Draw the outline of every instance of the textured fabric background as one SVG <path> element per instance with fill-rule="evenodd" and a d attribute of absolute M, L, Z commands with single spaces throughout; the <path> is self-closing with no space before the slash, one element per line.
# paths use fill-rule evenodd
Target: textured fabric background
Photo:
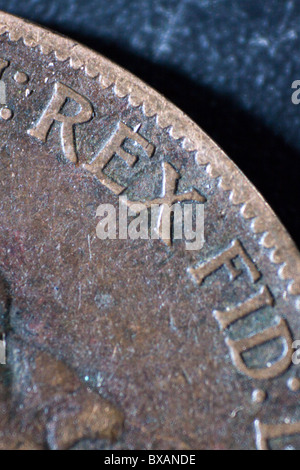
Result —
<path fill-rule="evenodd" d="M 300 218 L 298 214 L 300 189 L 299 178 L 300 144 L 299 134 L 300 124 L 300 108 L 291 103 L 291 83 L 300 77 L 300 1 L 294 0 L 84 0 L 0 0 L 0 9 L 19 15 L 61 32 L 95 49 L 131 71 L 150 84 L 185 111 L 215 140 L 242 169 L 263 194 L 285 224 L 296 241 L 300 245 Z"/>

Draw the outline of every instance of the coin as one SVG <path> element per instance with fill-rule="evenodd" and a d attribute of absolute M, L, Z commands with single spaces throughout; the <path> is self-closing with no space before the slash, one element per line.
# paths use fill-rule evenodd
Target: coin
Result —
<path fill-rule="evenodd" d="M 1 51 L 0 62 L 1 204 L 0 297 L 3 364 L 0 369 L 1 449 L 45 449 L 254 449 L 300 448 L 299 368 L 300 310 L 300 260 L 297 248 L 266 202 L 230 159 L 188 117 L 144 83 L 105 58 L 77 43 L 2 12 L 0 16 Z M 177 224 L 176 211 L 183 217 Z M 164 220 L 171 222 L 164 230 Z"/>

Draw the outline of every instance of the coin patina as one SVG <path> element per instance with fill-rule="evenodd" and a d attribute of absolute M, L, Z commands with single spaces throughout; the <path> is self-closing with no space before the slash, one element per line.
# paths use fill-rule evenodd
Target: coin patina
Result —
<path fill-rule="evenodd" d="M 172 104 L 138 79 L 100 55 L 70 40 L 7 14 L 0 13 L 0 154 L 1 176 L 0 284 L 1 332 L 6 344 L 6 359 L 0 367 L 0 445 L 2 449 L 269 449 L 300 448 L 299 366 L 300 324 L 300 258 L 297 248 L 267 203 L 235 165 L 202 130 Z M 98 206 L 112 204 L 119 219 L 119 200 L 125 196 L 129 209 L 142 202 L 149 211 L 151 204 L 180 205 L 191 201 L 204 211 L 204 242 L 199 249 L 186 249 L 186 243 L 170 235 L 170 240 L 160 235 L 159 217 L 155 239 L 119 237 L 99 239 L 96 232 Z"/>

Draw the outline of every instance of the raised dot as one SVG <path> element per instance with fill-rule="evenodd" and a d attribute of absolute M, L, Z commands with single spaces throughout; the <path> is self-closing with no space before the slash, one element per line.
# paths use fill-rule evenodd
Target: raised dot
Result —
<path fill-rule="evenodd" d="M 29 78 L 27 74 L 23 72 L 19 72 L 18 70 L 14 76 L 14 80 L 19 84 L 24 84 L 28 82 L 29 80 Z"/>
<path fill-rule="evenodd" d="M 287 383 L 288 388 L 293 392 L 298 392 L 300 389 L 300 379 L 298 378 L 290 378 Z"/>
<path fill-rule="evenodd" d="M 264 390 L 258 389 L 256 390 L 254 390 L 252 394 L 252 401 L 255 403 L 259 404 L 263 403 L 266 399 L 267 398 L 267 394 Z"/>
<path fill-rule="evenodd" d="M 4 120 L 6 121 L 11 119 L 13 115 L 13 112 L 8 108 L 2 108 L 0 111 L 0 117 Z"/>

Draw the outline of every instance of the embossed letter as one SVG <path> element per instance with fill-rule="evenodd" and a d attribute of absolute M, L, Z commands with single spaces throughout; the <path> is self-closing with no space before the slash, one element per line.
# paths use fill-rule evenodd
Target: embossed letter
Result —
<path fill-rule="evenodd" d="M 233 260 L 238 256 L 240 256 L 248 268 L 253 282 L 255 282 L 260 278 L 260 274 L 255 265 L 247 254 L 239 240 L 235 240 L 225 251 L 218 255 L 208 262 L 201 264 L 197 267 L 188 269 L 189 271 L 195 278 L 197 282 L 201 285 L 206 278 L 211 274 L 216 271 L 223 266 L 226 266 L 229 272 L 230 278 L 233 281 L 237 276 L 241 274 L 241 270 L 239 270 L 234 266 Z"/>
<path fill-rule="evenodd" d="M 207 200 L 198 191 L 194 189 L 190 192 L 179 194 L 176 193 L 177 182 L 181 175 L 176 171 L 172 165 L 167 162 L 163 162 L 163 174 L 162 193 L 161 197 L 143 202 L 144 206 L 148 208 L 158 207 L 156 213 L 155 232 L 164 242 L 166 244 L 170 246 L 172 241 L 171 238 L 171 211 L 176 215 L 176 204 L 186 201 L 193 201 L 203 203 Z M 130 207 L 135 203 L 128 200 L 126 204 Z M 154 233 L 151 237 L 156 238 Z"/>
<path fill-rule="evenodd" d="M 281 318 L 278 324 L 252 336 L 237 341 L 233 341 L 227 338 L 226 341 L 231 353 L 232 359 L 239 371 L 252 378 L 262 380 L 272 379 L 283 373 L 291 364 L 293 351 L 292 346 L 292 338 L 286 323 L 285 320 Z M 256 347 L 264 344 L 275 339 L 280 339 L 278 338 L 284 339 L 286 344 L 283 356 L 278 361 L 271 365 L 264 368 L 256 369 L 247 367 L 242 357 L 242 354 Z"/>
<path fill-rule="evenodd" d="M 284 424 L 286 423 L 274 425 L 272 424 L 268 425 L 263 423 L 258 420 L 255 421 L 256 437 L 256 444 L 258 450 L 269 450 L 269 440 L 273 439 L 277 439 L 282 437 L 295 435 L 300 433 L 300 422 L 297 422 L 289 424 Z"/>
<path fill-rule="evenodd" d="M 9 66 L 9 62 L 7 60 L 0 58 L 0 78 L 1 78 L 3 71 Z"/>
<path fill-rule="evenodd" d="M 6 85 L 4 81 L 2 80 L 0 80 L 0 105 L 5 105 L 6 103 Z M 9 62 L 7 60 L 0 58 L 0 79 L 1 79 L 3 71 L 9 66 Z"/>
<path fill-rule="evenodd" d="M 215 310 L 213 313 L 221 328 L 221 329 L 225 329 L 238 320 L 243 318 L 260 309 L 268 305 L 273 306 L 274 302 L 273 298 L 268 288 L 264 286 L 261 289 L 259 293 L 245 302 L 238 305 L 234 308 L 222 311 Z"/>
<path fill-rule="evenodd" d="M 107 176 L 103 172 L 104 169 L 116 154 L 125 160 L 129 166 L 133 167 L 137 160 L 137 156 L 134 156 L 129 153 L 122 147 L 126 139 L 131 139 L 144 149 L 147 153 L 149 158 L 153 155 L 155 149 L 152 143 L 148 142 L 145 138 L 138 134 L 138 131 L 141 126 L 137 126 L 135 130 L 133 130 L 122 122 L 120 122 L 117 130 L 108 143 L 101 152 L 92 157 L 88 164 L 83 164 L 84 168 L 96 175 L 99 180 L 113 192 L 119 196 L 125 188 L 114 182 Z"/>
<path fill-rule="evenodd" d="M 73 126 L 76 124 L 84 123 L 90 120 L 93 114 L 92 106 L 87 99 L 62 83 L 55 83 L 54 93 L 49 104 L 40 119 L 35 128 L 28 130 L 28 134 L 44 142 L 46 142 L 49 131 L 54 122 L 56 121 L 61 123 L 61 135 L 62 145 L 66 158 L 75 163 L 77 162 L 76 148 L 74 139 Z M 64 115 L 61 111 L 68 98 L 80 105 L 80 110 L 77 114 L 70 116 Z"/>

